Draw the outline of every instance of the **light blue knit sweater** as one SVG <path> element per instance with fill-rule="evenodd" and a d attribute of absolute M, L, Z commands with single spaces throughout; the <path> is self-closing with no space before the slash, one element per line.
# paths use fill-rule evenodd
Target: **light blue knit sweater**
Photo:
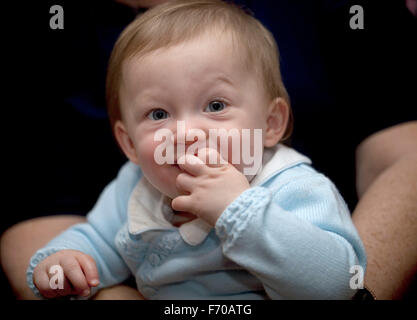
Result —
<path fill-rule="evenodd" d="M 162 195 L 145 184 L 140 168 L 131 163 L 124 165 L 115 180 L 106 187 L 95 206 L 87 217 L 88 223 L 75 225 L 54 239 L 32 257 L 27 272 L 28 285 L 39 295 L 32 278 L 34 268 L 44 257 L 63 249 L 75 249 L 90 255 L 95 259 L 101 279 L 98 289 L 120 283 L 132 275 L 136 278 L 138 289 L 148 299 L 349 299 L 357 292 L 348 285 L 352 275 L 349 271 L 353 265 L 360 265 L 365 272 L 366 260 L 364 248 L 351 220 L 350 214 L 344 201 L 331 181 L 311 167 L 309 159 L 289 148 L 279 145 L 265 164 L 261 173 L 252 182 L 250 187 L 225 209 L 212 230 L 203 224 L 190 224 L 181 230 L 171 225 L 173 213 L 166 210 Z M 140 197 L 136 191 L 145 191 Z"/>

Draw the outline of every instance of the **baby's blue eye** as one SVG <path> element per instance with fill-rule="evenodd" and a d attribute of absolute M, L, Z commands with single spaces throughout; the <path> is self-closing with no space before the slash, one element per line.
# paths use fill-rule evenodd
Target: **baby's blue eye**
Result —
<path fill-rule="evenodd" d="M 148 114 L 148 118 L 152 120 L 159 120 L 164 119 L 168 117 L 168 113 L 165 110 L 161 109 L 154 109 Z"/>
<path fill-rule="evenodd" d="M 226 106 L 224 102 L 223 101 L 215 100 L 209 103 L 204 111 L 207 112 L 218 112 L 223 110 Z"/>

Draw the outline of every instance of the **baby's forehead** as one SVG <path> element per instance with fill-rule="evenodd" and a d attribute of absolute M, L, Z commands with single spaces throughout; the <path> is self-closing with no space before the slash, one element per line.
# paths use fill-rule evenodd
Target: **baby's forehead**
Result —
<path fill-rule="evenodd" d="M 168 72 L 176 67 L 183 67 L 184 71 L 197 70 L 201 73 L 209 72 L 213 69 L 221 69 L 223 73 L 248 71 L 248 65 L 247 56 L 234 38 L 230 34 L 226 33 L 221 34 L 217 32 L 208 32 L 179 43 L 173 43 L 166 45 L 161 45 L 151 50 L 139 52 L 126 59 L 123 69 L 124 74 L 128 73 L 132 74 L 139 69 L 142 71 L 159 69 Z"/>
<path fill-rule="evenodd" d="M 215 30 L 211 30 L 196 35 L 188 39 L 176 42 L 161 43 L 157 43 L 150 47 L 137 52 L 135 50 L 131 50 L 133 53 L 126 59 L 139 60 L 149 57 L 154 57 L 167 51 L 171 51 L 171 53 L 188 52 L 197 50 L 203 47 L 206 50 L 214 51 L 219 48 L 223 49 L 222 53 L 225 53 L 229 56 L 236 56 L 236 58 L 243 56 L 243 51 L 246 51 L 242 44 L 237 41 L 236 38 L 231 35 L 231 32 L 225 32 L 221 33 Z"/>
<path fill-rule="evenodd" d="M 242 84 L 254 77 L 253 73 L 247 73 L 234 55 L 225 56 L 226 49 L 223 46 L 211 51 L 205 49 L 210 48 L 210 43 L 201 43 L 200 47 L 197 43 L 191 43 L 187 46 L 183 46 L 173 47 L 172 50 L 162 51 L 156 55 L 151 55 L 126 67 L 126 72 L 124 78 L 127 91 L 132 95 L 149 91 L 153 92 L 157 91 L 156 95 L 165 95 L 164 91 L 169 92 L 185 92 L 182 88 L 187 87 L 189 93 L 195 93 L 214 90 L 215 88 L 231 90 L 242 87 Z"/>

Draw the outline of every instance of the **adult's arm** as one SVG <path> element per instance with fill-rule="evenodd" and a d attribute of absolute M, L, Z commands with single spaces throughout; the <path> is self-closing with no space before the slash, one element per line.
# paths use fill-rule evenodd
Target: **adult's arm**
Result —
<path fill-rule="evenodd" d="M 366 249 L 368 261 L 365 276 L 365 286 L 373 292 L 377 299 L 394 299 L 403 297 L 410 285 L 417 270 L 417 121 L 413 121 L 391 127 L 373 134 L 364 140 L 357 148 L 356 155 L 357 189 L 359 202 L 353 214 L 353 219 Z"/>

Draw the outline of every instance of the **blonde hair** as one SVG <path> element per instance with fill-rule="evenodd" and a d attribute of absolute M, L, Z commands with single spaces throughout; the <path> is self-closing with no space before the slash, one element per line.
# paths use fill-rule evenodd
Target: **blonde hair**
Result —
<path fill-rule="evenodd" d="M 279 57 L 278 48 L 273 36 L 261 23 L 236 5 L 219 0 L 178 0 L 168 2 L 148 10 L 128 25 L 119 37 L 112 52 L 109 63 L 106 82 L 106 98 L 109 116 L 112 129 L 117 120 L 121 120 L 121 115 L 119 93 L 122 81 L 122 72 L 123 66 L 126 61 L 135 57 L 141 57 L 160 48 L 167 48 L 193 39 L 205 33 L 216 30 L 230 34 L 232 38 L 232 43 L 238 47 L 237 52 L 241 53 L 246 69 L 253 70 L 261 76 L 265 91 L 270 101 L 277 97 L 282 97 L 290 106 L 290 100 L 286 89 L 283 83 L 279 67 Z M 282 140 L 286 139 L 292 134 L 293 120 L 291 111 L 286 131 Z"/>

